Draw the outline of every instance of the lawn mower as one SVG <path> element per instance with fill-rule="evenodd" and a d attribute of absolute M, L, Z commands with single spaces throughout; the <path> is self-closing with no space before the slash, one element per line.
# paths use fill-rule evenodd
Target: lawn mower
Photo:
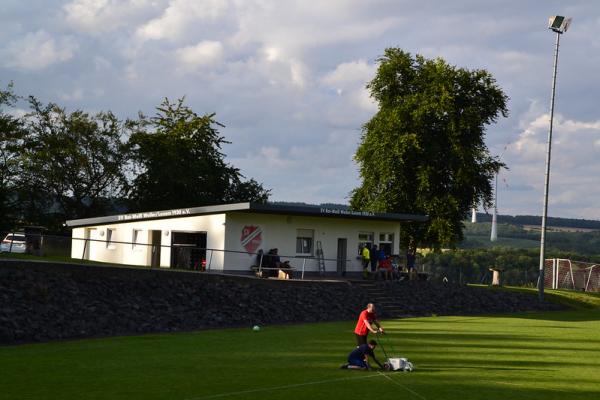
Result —
<path fill-rule="evenodd" d="M 378 338 L 378 342 L 386 359 L 383 365 L 385 370 L 390 371 L 397 371 L 412 372 L 414 368 L 413 364 L 405 358 L 399 357 L 390 357 L 387 353 L 385 347 L 387 346 L 391 350 L 392 354 L 395 354 L 394 348 L 391 344 L 387 339 L 383 339 L 386 335 L 377 333 Z"/>

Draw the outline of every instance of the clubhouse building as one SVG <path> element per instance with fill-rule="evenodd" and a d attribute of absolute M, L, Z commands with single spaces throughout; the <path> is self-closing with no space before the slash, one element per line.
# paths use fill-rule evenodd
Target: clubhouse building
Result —
<path fill-rule="evenodd" d="M 232 204 L 136 213 L 67 221 L 66 225 L 72 228 L 72 258 L 112 263 L 163 268 L 176 268 L 238 273 L 249 273 L 251 265 L 257 265 L 257 255 L 276 248 L 281 261 L 289 261 L 291 267 L 311 273 L 323 271 L 327 273 L 355 273 L 361 271 L 360 249 L 365 245 L 376 245 L 388 254 L 399 254 L 399 240 L 402 233 L 401 224 L 409 222 L 423 222 L 429 218 L 423 215 L 366 212 L 318 206 L 296 206 L 276 204 L 238 203 Z"/>

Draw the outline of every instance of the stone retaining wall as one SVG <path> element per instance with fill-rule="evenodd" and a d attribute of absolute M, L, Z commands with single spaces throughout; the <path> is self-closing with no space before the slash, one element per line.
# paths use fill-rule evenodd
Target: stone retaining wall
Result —
<path fill-rule="evenodd" d="M 186 331 L 213 328 L 234 327 L 270 324 L 346 320 L 353 320 L 370 299 L 365 290 L 348 282 L 283 281 L 200 273 L 98 266 L 45 263 L 26 261 L 0 260 L 0 344 L 8 344 L 77 338 L 160 332 Z M 441 288 L 426 282 L 414 283 L 382 282 L 406 307 L 406 314 L 415 315 L 509 312 L 533 309 L 556 309 L 551 305 L 538 305 L 532 308 L 535 297 L 460 287 Z"/>

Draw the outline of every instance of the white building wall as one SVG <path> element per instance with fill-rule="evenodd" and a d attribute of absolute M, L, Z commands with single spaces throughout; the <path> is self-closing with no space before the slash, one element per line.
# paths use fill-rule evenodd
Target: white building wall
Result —
<path fill-rule="evenodd" d="M 224 214 L 139 221 L 107 224 L 73 229 L 72 238 L 72 258 L 82 258 L 104 262 L 145 266 L 151 265 L 151 230 L 160 230 L 161 246 L 160 267 L 169 267 L 171 260 L 171 231 L 207 232 L 207 269 L 216 270 L 241 271 L 246 272 L 255 261 L 255 254 L 249 254 L 242 244 L 242 232 L 245 227 L 257 226 L 261 231 L 261 241 L 256 250 L 261 249 L 266 253 L 271 248 L 278 248 L 282 261 L 289 260 L 291 265 L 300 271 L 304 263 L 305 271 L 310 272 L 318 272 L 318 263 L 316 257 L 316 242 L 320 240 L 324 253 L 326 272 L 336 272 L 338 238 L 347 239 L 346 272 L 359 272 L 363 269 L 358 254 L 359 232 L 373 232 L 374 242 L 379 247 L 379 235 L 383 233 L 393 233 L 393 241 L 392 254 L 399 254 L 400 223 L 361 219 L 349 219 L 231 212 Z M 313 230 L 313 257 L 307 258 L 296 253 L 296 241 L 298 229 Z M 116 242 L 125 242 L 130 243 L 107 246 L 107 229 L 114 229 L 112 240 Z M 134 229 L 139 230 L 138 245 L 132 246 Z M 85 239 L 89 239 L 84 254 Z"/>
<path fill-rule="evenodd" d="M 337 253 L 338 238 L 347 238 L 347 272 L 362 272 L 361 260 L 358 256 L 359 232 L 374 232 L 374 243 L 379 246 L 379 233 L 392 233 L 394 236 L 392 254 L 399 254 L 400 223 L 395 222 L 332 218 L 240 213 L 228 213 L 226 219 L 225 248 L 236 252 L 228 252 L 225 257 L 226 270 L 234 270 L 247 271 L 255 262 L 256 256 L 248 253 L 242 244 L 242 232 L 246 226 L 255 226 L 261 229 L 262 240 L 259 248 L 266 252 L 272 248 L 278 248 L 282 261 L 289 260 L 291 265 L 298 270 L 302 270 L 303 258 L 296 255 L 296 238 L 298 229 L 305 229 L 314 230 L 313 248 L 316 249 L 316 242 L 321 241 L 324 254 L 326 271 L 335 273 Z M 306 260 L 305 271 L 319 271 L 316 257 Z"/>
<path fill-rule="evenodd" d="M 147 266 L 151 265 L 151 230 L 160 230 L 161 246 L 171 246 L 171 231 L 207 232 L 207 248 L 216 250 L 207 252 L 207 262 L 210 258 L 210 268 L 214 270 L 222 270 L 224 257 L 223 251 L 225 242 L 225 213 L 212 215 L 151 220 L 117 223 L 79 228 L 74 228 L 72 234 L 72 258 L 83 258 L 97 261 L 122 264 Z M 160 267 L 169 267 L 171 260 L 170 247 L 161 247 Z M 107 245 L 107 229 L 114 229 L 111 240 L 115 242 L 126 242 L 129 244 L 119 244 Z M 134 229 L 140 231 L 136 247 L 132 245 Z M 90 239 L 87 244 L 88 248 L 84 254 L 85 239 Z"/>
<path fill-rule="evenodd" d="M 84 240 L 78 240 L 75 238 L 84 238 L 84 228 L 72 228 L 71 253 L 71 258 L 78 259 L 86 259 L 83 254 L 84 244 Z"/>

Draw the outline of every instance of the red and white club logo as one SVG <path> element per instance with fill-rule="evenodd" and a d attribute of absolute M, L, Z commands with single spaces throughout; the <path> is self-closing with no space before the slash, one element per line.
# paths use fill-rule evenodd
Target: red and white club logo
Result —
<path fill-rule="evenodd" d="M 245 226 L 242 230 L 241 243 L 248 253 L 255 253 L 261 245 L 262 241 L 262 229 L 257 226 Z"/>

